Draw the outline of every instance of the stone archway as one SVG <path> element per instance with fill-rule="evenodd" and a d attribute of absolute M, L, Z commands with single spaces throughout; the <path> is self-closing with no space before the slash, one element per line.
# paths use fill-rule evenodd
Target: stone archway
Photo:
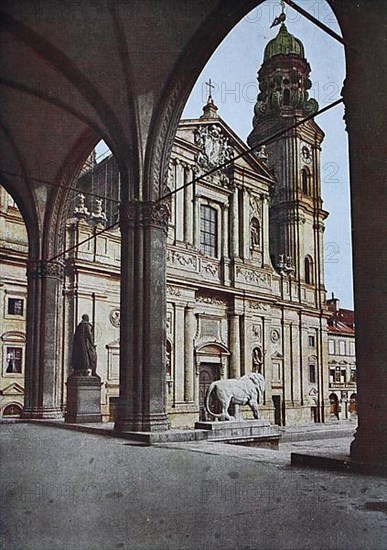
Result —
<path fill-rule="evenodd" d="M 156 2 L 134 3 L 129 32 L 125 33 L 125 19 L 119 9 L 103 2 L 103 14 L 111 19 L 115 34 L 110 37 L 111 28 L 96 21 L 93 29 L 104 33 L 111 46 L 107 55 L 86 29 L 73 27 L 67 38 L 57 27 L 50 26 L 50 18 L 38 30 L 36 22 L 23 17 L 23 10 L 18 2 L 7 3 L 2 24 L 10 34 L 5 53 L 10 59 L 6 85 L 12 92 L 2 113 L 5 124 L 1 134 L 10 136 L 4 149 L 5 169 L 23 174 L 24 179 L 12 181 L 13 189 L 27 189 L 29 176 L 50 180 L 53 174 L 45 167 L 48 151 L 56 168 L 86 127 L 99 130 L 117 146 L 109 146 L 122 164 L 123 180 L 128 194 L 122 206 L 122 223 L 126 236 L 123 245 L 126 260 L 134 258 L 136 267 L 126 268 L 122 274 L 125 286 L 122 292 L 122 335 L 129 340 L 122 348 L 122 394 L 124 414 L 119 428 L 145 429 L 148 424 L 166 428 L 163 373 L 156 374 L 164 361 L 164 319 L 163 300 L 165 254 L 163 233 L 167 216 L 163 208 L 155 204 L 162 193 L 171 145 L 182 109 L 193 83 L 216 46 L 246 13 L 261 1 L 209 0 L 197 11 L 180 23 L 175 16 L 176 2 L 163 2 L 163 16 L 157 20 L 157 42 L 141 24 L 141 18 L 156 9 Z M 350 151 L 353 235 L 359 410 L 360 423 L 351 454 L 359 460 L 374 462 L 386 457 L 386 408 L 384 400 L 386 352 L 384 343 L 387 320 L 385 274 L 386 264 L 383 245 L 387 237 L 385 224 L 386 196 L 383 186 L 384 155 L 380 146 L 385 130 L 377 106 L 382 105 L 385 97 L 384 73 L 374 68 L 384 66 L 381 24 L 382 3 L 372 0 L 361 4 L 330 0 L 331 5 L 343 31 L 347 64 L 347 76 L 344 92 Z M 118 69 L 113 75 L 126 91 L 118 102 L 111 92 L 110 70 L 115 60 L 111 54 L 118 52 Z M 57 114 L 67 95 L 72 99 L 73 120 Z M 37 313 L 30 319 L 28 340 L 32 342 L 39 332 Z M 33 260 L 45 260 L 40 248 L 41 231 L 36 224 L 36 240 Z M 39 282 L 31 286 L 37 296 L 43 287 L 44 263 L 35 272 Z M 48 91 L 57 81 L 61 96 L 48 106 Z M 142 394 L 143 387 L 147 402 L 137 401 L 133 410 L 129 402 L 131 393 Z M 87 21 L 88 6 L 78 2 L 79 17 Z M 50 402 L 34 398 L 32 405 L 50 410 Z M 29 356 L 36 366 L 40 361 L 38 349 L 33 347 Z M 154 286 L 161 297 L 155 301 L 159 311 L 151 309 L 155 294 L 147 291 Z M 47 188 L 43 182 L 38 190 L 45 205 Z M 135 248 L 145 250 L 149 243 L 150 256 L 143 259 Z M 178 7 L 189 13 L 189 3 L 181 0 Z M 176 25 L 176 33 L 169 32 L 172 17 Z M 129 373 L 129 365 L 140 365 L 134 374 Z M 54 5 L 60 17 L 65 6 Z M 39 384 L 51 386 L 53 380 L 48 378 Z M 132 49 L 136 51 L 136 60 L 129 57 Z M 130 139 L 122 132 L 130 127 Z M 155 313 L 154 325 L 148 312 Z M 30 131 L 25 132 L 27 115 Z M 45 2 L 46 10 L 52 10 L 51 4 Z M 48 122 L 50 132 L 42 132 Z M 36 13 L 42 6 L 36 1 Z M 160 49 L 160 42 L 164 55 L 157 55 Z M 146 158 L 140 171 L 141 158 Z M 132 32 L 137 25 L 141 32 Z M 136 326 L 129 320 L 136 317 Z M 37 89 L 31 101 L 34 85 Z M 149 71 L 142 70 L 149 63 Z"/>

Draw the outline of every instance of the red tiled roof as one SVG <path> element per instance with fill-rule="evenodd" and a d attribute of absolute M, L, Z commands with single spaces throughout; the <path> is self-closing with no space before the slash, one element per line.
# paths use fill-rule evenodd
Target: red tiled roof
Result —
<path fill-rule="evenodd" d="M 347 335 L 355 335 L 354 310 L 340 309 L 337 312 L 333 313 L 331 318 L 328 321 L 328 331 L 332 333 Z"/>

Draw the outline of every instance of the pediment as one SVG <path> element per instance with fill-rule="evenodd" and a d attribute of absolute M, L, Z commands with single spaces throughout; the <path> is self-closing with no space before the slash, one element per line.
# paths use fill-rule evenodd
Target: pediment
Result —
<path fill-rule="evenodd" d="M 283 356 L 280 352 L 276 351 L 271 357 L 272 360 L 283 360 Z"/>
<path fill-rule="evenodd" d="M 105 348 L 108 349 L 119 349 L 120 344 L 120 340 L 118 337 L 117 339 L 107 344 L 106 344 Z"/>
<path fill-rule="evenodd" d="M 197 150 L 201 151 L 196 159 L 200 167 L 205 172 L 236 157 L 235 166 L 239 166 L 240 169 L 250 170 L 262 177 L 271 184 L 275 181 L 272 172 L 268 167 L 266 162 L 259 158 L 254 152 L 250 152 L 248 146 L 228 125 L 222 118 L 218 117 L 215 119 L 187 119 L 181 121 L 177 133 L 177 138 L 180 138 L 182 147 L 188 142 Z M 243 153 L 243 157 L 239 156 Z"/>
<path fill-rule="evenodd" d="M 1 340 L 5 342 L 10 342 L 25 343 L 26 339 L 25 333 L 20 331 L 8 331 L 4 333 L 3 333 L 1 337 Z"/>
<path fill-rule="evenodd" d="M 24 395 L 24 389 L 20 384 L 16 383 L 13 383 L 8 386 L 0 390 L 0 394 L 6 396 L 17 396 Z"/>

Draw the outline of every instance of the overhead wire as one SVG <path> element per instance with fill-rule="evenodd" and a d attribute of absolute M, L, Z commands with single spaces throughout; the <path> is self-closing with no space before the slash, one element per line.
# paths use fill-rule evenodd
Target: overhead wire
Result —
<path fill-rule="evenodd" d="M 343 98 L 340 98 L 313 114 L 309 115 L 301 120 L 290 126 L 277 132 L 259 143 L 217 166 L 205 173 L 197 177 L 183 185 L 167 193 L 158 199 L 156 202 L 160 202 L 180 191 L 198 182 L 224 168 L 241 158 L 274 141 L 286 133 L 295 129 L 315 117 L 320 115 L 343 102 Z"/>
<path fill-rule="evenodd" d="M 63 188 L 67 190 L 72 191 L 79 193 L 83 193 L 85 195 L 118 203 L 120 202 L 119 200 L 109 197 L 82 190 L 76 187 L 69 186 L 55 182 L 39 178 L 32 177 L 28 176 L 27 178 L 23 175 L 0 169 L 0 174 L 6 175 L 23 179 L 26 179 L 40 183 L 44 183 L 56 187 Z"/>
<path fill-rule="evenodd" d="M 174 190 L 164 195 L 155 202 L 158 203 L 164 201 L 169 197 L 178 192 L 202 180 L 208 176 L 229 165 L 240 158 L 242 158 L 250 153 L 289 132 L 315 117 L 320 115 L 343 102 L 343 98 L 341 98 L 312 114 L 307 116 L 296 123 L 276 133 L 272 136 L 252 147 L 244 151 L 238 155 L 212 169 L 207 172 Z M 48 262 L 53 261 L 91 240 L 120 224 L 116 221 L 115 223 L 97 232 L 88 238 L 65 250 L 63 252 L 48 260 Z"/>

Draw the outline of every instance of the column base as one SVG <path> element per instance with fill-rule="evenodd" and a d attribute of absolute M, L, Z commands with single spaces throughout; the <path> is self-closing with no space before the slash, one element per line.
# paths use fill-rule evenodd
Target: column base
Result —
<path fill-rule="evenodd" d="M 118 419 L 115 423 L 114 430 L 120 432 L 156 432 L 165 431 L 169 429 L 169 424 L 168 419 L 166 414 L 157 414 L 153 415 L 140 416 L 135 418 Z"/>
<path fill-rule="evenodd" d="M 355 433 L 355 437 L 351 444 L 350 456 L 352 461 L 359 466 L 360 469 L 364 471 L 387 474 L 387 456 L 386 435 L 385 430 L 381 432 L 378 432 L 371 427 L 369 431 L 359 427 Z"/>
<path fill-rule="evenodd" d="M 59 408 L 47 408 L 41 407 L 39 408 L 27 408 L 23 410 L 20 416 L 23 419 L 63 419 L 63 411 Z"/>

